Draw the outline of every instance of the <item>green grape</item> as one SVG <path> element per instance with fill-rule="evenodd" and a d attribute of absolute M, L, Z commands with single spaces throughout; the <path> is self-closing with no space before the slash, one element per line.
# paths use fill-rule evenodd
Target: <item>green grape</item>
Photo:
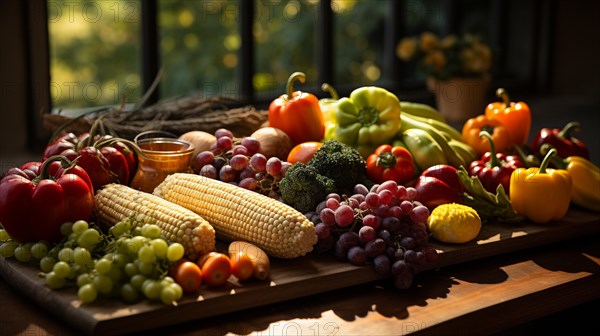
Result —
<path fill-rule="evenodd" d="M 128 246 L 130 253 L 138 255 L 137 254 L 138 252 L 141 247 L 145 245 L 146 241 L 146 238 L 142 236 L 135 236 L 129 240 L 128 245 Z"/>
<path fill-rule="evenodd" d="M 173 283 L 175 283 L 175 281 L 172 277 L 168 276 L 164 276 L 161 280 L 160 278 L 161 285 L 164 287 L 169 285 Z"/>
<path fill-rule="evenodd" d="M 93 262 L 92 257 L 90 251 L 84 248 L 80 247 L 76 247 L 73 251 L 74 255 L 74 263 L 78 265 L 85 266 L 93 265 Z"/>
<path fill-rule="evenodd" d="M 153 263 L 144 262 L 140 260 L 136 260 L 136 264 L 138 269 L 141 274 L 146 275 L 152 275 L 155 269 L 155 267 Z"/>
<path fill-rule="evenodd" d="M 97 296 L 97 291 L 93 284 L 89 283 L 85 284 L 79 288 L 78 293 L 78 298 L 84 303 L 90 303 L 96 300 Z"/>
<path fill-rule="evenodd" d="M 167 259 L 172 262 L 174 262 L 180 260 L 184 255 L 185 250 L 182 244 L 178 243 L 173 243 L 168 246 L 167 253 Z"/>
<path fill-rule="evenodd" d="M 79 246 L 89 249 L 92 249 L 100 240 L 100 234 L 96 229 L 90 228 L 82 232 L 77 241 Z"/>
<path fill-rule="evenodd" d="M 78 276 L 76 281 L 77 285 L 79 288 L 87 284 L 91 284 L 92 283 L 92 279 L 89 273 L 83 273 Z"/>
<path fill-rule="evenodd" d="M 54 257 L 50 256 L 44 256 L 40 261 L 40 267 L 41 271 L 46 273 L 51 272 L 54 266 L 57 262 L 57 261 Z"/>
<path fill-rule="evenodd" d="M 0 245 L 0 255 L 5 258 L 10 258 L 14 256 L 15 249 L 21 245 L 17 242 L 15 241 L 6 241 Z"/>
<path fill-rule="evenodd" d="M 143 237 L 141 227 L 137 226 L 131 231 L 132 236 L 136 237 L 137 236 Z"/>
<path fill-rule="evenodd" d="M 113 288 L 113 283 L 112 279 L 108 276 L 103 274 L 98 274 L 100 275 L 95 275 L 92 280 L 93 285 L 99 293 L 106 294 L 110 293 Z"/>
<path fill-rule="evenodd" d="M 73 222 L 66 222 L 62 224 L 61 223 L 60 230 L 61 234 L 66 237 L 68 237 L 72 232 L 73 234 L 72 226 L 73 228 Z"/>
<path fill-rule="evenodd" d="M 171 288 L 175 291 L 176 294 L 176 298 L 175 301 L 176 301 L 182 298 L 183 294 L 183 290 L 181 286 L 177 283 L 172 283 L 167 286 Z"/>
<path fill-rule="evenodd" d="M 117 267 L 112 267 L 107 275 L 116 283 L 120 282 L 123 276 L 123 273 L 121 269 Z"/>
<path fill-rule="evenodd" d="M 46 284 L 52 289 L 57 289 L 62 288 L 65 284 L 66 281 L 64 277 L 62 277 L 58 276 L 55 272 L 51 271 L 51 272 L 45 274 L 45 276 Z"/>
<path fill-rule="evenodd" d="M 79 220 L 72 224 L 72 232 L 78 235 L 80 235 L 89 228 L 89 224 L 85 221 L 83 220 Z"/>
<path fill-rule="evenodd" d="M 53 271 L 55 275 L 59 277 L 66 278 L 69 274 L 71 270 L 71 268 L 68 263 L 67 263 L 63 261 L 58 261 L 53 267 Z"/>
<path fill-rule="evenodd" d="M 109 229 L 109 233 L 113 235 L 115 237 L 119 237 L 125 234 L 127 231 L 125 227 L 124 222 L 118 222 Z"/>
<path fill-rule="evenodd" d="M 132 276 L 130 280 L 130 285 L 131 283 L 132 287 L 138 291 L 141 291 L 143 283 L 147 280 L 147 277 L 145 275 L 141 274 L 137 274 L 133 276 Z"/>
<path fill-rule="evenodd" d="M 133 262 L 128 262 L 124 267 L 125 274 L 130 278 L 137 274 L 139 274 L 139 271 L 137 265 Z"/>
<path fill-rule="evenodd" d="M 129 283 L 126 283 L 121 286 L 120 292 L 121 296 L 125 302 L 131 303 L 135 302 L 139 300 L 139 295 L 137 290 Z"/>
<path fill-rule="evenodd" d="M 146 297 L 147 298 L 152 300 L 156 300 L 160 298 L 162 287 L 159 281 L 152 279 L 149 279 L 145 280 L 142 286 L 142 292 Z"/>
<path fill-rule="evenodd" d="M 32 256 L 36 259 L 40 260 L 41 259 L 48 254 L 49 249 L 48 248 L 48 243 L 44 241 L 39 241 L 32 245 L 31 250 Z"/>
<path fill-rule="evenodd" d="M 69 263 L 75 262 L 74 261 L 74 250 L 68 247 L 63 247 L 58 253 L 58 259 L 59 261 L 63 261 Z"/>
<path fill-rule="evenodd" d="M 155 261 L 156 259 L 155 253 L 153 248 L 152 245 L 145 245 L 140 248 L 138 252 L 138 258 L 143 262 L 151 263 Z"/>
<path fill-rule="evenodd" d="M 112 259 L 113 264 L 120 268 L 122 268 L 128 263 L 129 259 L 127 255 L 122 253 L 114 253 Z"/>
<path fill-rule="evenodd" d="M 155 239 L 160 237 L 162 232 L 159 226 L 158 226 L 154 224 L 146 224 L 142 226 L 141 232 L 142 236 L 152 239 Z"/>
<path fill-rule="evenodd" d="M 24 263 L 29 262 L 32 258 L 32 254 L 29 245 L 19 245 L 21 246 L 17 246 L 14 250 L 14 257 L 19 261 Z"/>
<path fill-rule="evenodd" d="M 0 241 L 6 241 L 10 239 L 10 236 L 6 230 L 2 229 L 0 229 Z"/>
<path fill-rule="evenodd" d="M 177 299 L 177 294 L 175 290 L 170 286 L 166 286 L 168 287 L 163 287 L 160 293 L 160 300 L 165 304 L 173 304 Z"/>
<path fill-rule="evenodd" d="M 70 271 L 67 277 L 69 279 L 76 279 L 79 275 L 85 271 L 85 268 L 82 266 L 75 264 L 71 265 L 70 266 Z"/>
<path fill-rule="evenodd" d="M 110 271 L 112 267 L 112 261 L 108 259 L 99 259 L 101 260 L 97 260 L 95 264 L 95 270 L 100 274 L 108 274 Z"/>
<path fill-rule="evenodd" d="M 154 253 L 158 259 L 165 259 L 166 257 L 168 246 L 167 242 L 165 240 L 157 238 L 158 239 L 153 239 L 150 243 L 154 250 Z"/>

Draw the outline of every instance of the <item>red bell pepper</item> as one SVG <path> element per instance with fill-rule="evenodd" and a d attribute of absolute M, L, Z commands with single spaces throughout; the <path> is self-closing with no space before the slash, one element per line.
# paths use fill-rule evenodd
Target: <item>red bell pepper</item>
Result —
<path fill-rule="evenodd" d="M 487 131 L 481 131 L 480 136 L 487 138 L 489 143 L 490 151 L 485 153 L 480 160 L 471 162 L 469 169 L 469 176 L 477 176 L 486 190 L 495 195 L 498 185 L 502 185 L 507 195 L 509 191 L 511 173 L 516 169 L 525 167 L 525 166 L 518 156 L 508 155 L 501 153 L 497 153 L 495 147 L 492 137 Z"/>
<path fill-rule="evenodd" d="M 378 147 L 367 159 L 366 163 L 368 176 L 373 182 L 382 183 L 388 180 L 393 180 L 399 184 L 403 184 L 414 178 L 415 170 L 414 161 L 412 155 L 406 148 L 399 146 L 392 146 L 388 144 L 385 144 Z"/>
<path fill-rule="evenodd" d="M 543 144 L 548 144 L 557 150 L 557 156 L 564 158 L 572 156 L 578 156 L 589 160 L 589 152 L 585 144 L 580 140 L 572 136 L 572 130 L 580 130 L 581 124 L 575 121 L 567 124 L 562 130 L 558 129 L 542 128 L 534 137 L 531 143 L 531 148 L 534 153 L 538 153 Z"/>
<path fill-rule="evenodd" d="M 45 240 L 51 242 L 56 242 L 63 238 L 59 228 L 64 222 L 80 220 L 89 220 L 92 216 L 94 204 L 94 196 L 90 178 L 82 168 L 74 165 L 64 157 L 54 156 L 49 158 L 42 164 L 39 175 L 32 179 L 27 178 L 18 174 L 7 175 L 0 182 L 0 221 L 7 232 L 12 238 L 22 243 L 27 242 Z"/>
<path fill-rule="evenodd" d="M 318 99 L 315 95 L 308 93 L 299 91 L 293 92 L 293 84 L 296 80 L 305 81 L 305 74 L 300 72 L 295 72 L 289 78 L 287 84 L 287 93 L 272 101 L 268 109 L 268 116 L 269 126 L 280 129 L 288 135 L 294 145 L 310 141 L 321 141 L 324 136 L 325 129 L 323 116 Z"/>

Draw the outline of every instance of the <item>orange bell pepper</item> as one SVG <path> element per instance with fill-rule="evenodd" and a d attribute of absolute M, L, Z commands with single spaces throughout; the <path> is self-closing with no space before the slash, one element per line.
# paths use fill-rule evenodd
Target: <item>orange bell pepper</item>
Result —
<path fill-rule="evenodd" d="M 531 126 L 532 119 L 529 106 L 523 102 L 512 103 L 507 93 L 503 88 L 499 88 L 496 92 L 496 95 L 504 100 L 501 102 L 489 103 L 485 110 L 485 114 L 488 118 L 498 120 L 507 128 L 510 135 L 512 144 L 523 146 L 527 141 Z"/>
<path fill-rule="evenodd" d="M 463 140 L 475 150 L 478 155 L 483 155 L 489 150 L 490 144 L 487 138 L 479 136 L 481 131 L 486 131 L 490 134 L 496 150 L 498 152 L 502 152 L 509 148 L 512 145 L 510 135 L 508 129 L 498 120 L 489 118 L 484 115 L 480 115 L 470 119 L 464 124 L 462 131 Z"/>
<path fill-rule="evenodd" d="M 305 82 L 305 74 L 301 72 L 295 72 L 289 78 L 287 82 L 287 94 L 284 94 L 272 101 L 268 109 L 268 116 L 269 126 L 280 129 L 288 135 L 294 145 L 311 141 L 320 141 L 323 139 L 325 130 L 323 114 L 320 107 L 318 98 L 314 95 L 309 93 L 299 91 L 293 92 L 293 83 L 297 80 Z"/>

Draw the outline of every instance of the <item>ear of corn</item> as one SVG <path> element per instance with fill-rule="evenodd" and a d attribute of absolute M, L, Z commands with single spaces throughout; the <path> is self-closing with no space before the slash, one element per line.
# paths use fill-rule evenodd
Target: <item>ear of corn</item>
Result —
<path fill-rule="evenodd" d="M 301 213 L 288 205 L 267 196 L 220 181 L 192 174 L 178 173 L 169 176 L 154 190 L 154 194 L 191 210 L 203 217 L 215 228 L 218 237 L 228 241 L 241 240 L 255 244 L 272 256 L 282 258 L 293 258 L 305 255 L 312 250 L 313 246 L 317 241 L 314 224 Z"/>
<path fill-rule="evenodd" d="M 158 225 L 169 242 L 180 242 L 184 247 L 188 258 L 195 259 L 201 255 L 215 250 L 215 230 L 207 221 L 197 214 L 181 206 L 172 203 L 152 194 L 136 190 L 121 184 L 110 184 L 97 191 L 95 198 L 95 211 L 100 223 L 112 225 L 120 221 L 131 217 L 145 223 L 152 223 Z"/>

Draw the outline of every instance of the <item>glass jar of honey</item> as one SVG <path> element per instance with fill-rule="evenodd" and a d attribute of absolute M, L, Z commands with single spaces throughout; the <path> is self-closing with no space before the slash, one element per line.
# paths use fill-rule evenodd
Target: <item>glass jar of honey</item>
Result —
<path fill-rule="evenodd" d="M 135 175 L 131 183 L 131 187 L 135 189 L 151 193 L 169 174 L 176 173 L 192 173 L 190 165 L 194 148 L 193 144 L 176 138 L 162 137 L 155 138 L 135 139 L 135 142 L 139 148 L 138 155 L 138 167 Z"/>

